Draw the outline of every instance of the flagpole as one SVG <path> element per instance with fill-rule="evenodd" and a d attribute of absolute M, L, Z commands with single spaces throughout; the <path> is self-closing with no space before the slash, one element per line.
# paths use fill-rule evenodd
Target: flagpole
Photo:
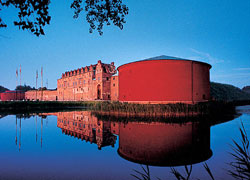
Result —
<path fill-rule="evenodd" d="M 20 66 L 20 87 L 21 85 L 21 64 Z"/>
<path fill-rule="evenodd" d="M 36 101 L 37 99 L 37 85 L 38 75 L 38 71 L 36 69 Z"/>
<path fill-rule="evenodd" d="M 21 89 L 21 64 L 20 66 L 20 91 Z M 18 93 L 17 94 L 18 96 Z M 19 94 L 19 96 L 20 96 L 20 95 Z M 18 99 L 18 98 L 17 97 L 17 99 Z M 20 99 L 21 99 L 21 98 L 20 97 Z"/>
<path fill-rule="evenodd" d="M 14 99 L 17 99 L 17 92 L 18 80 L 18 67 L 16 70 L 16 98 Z"/>

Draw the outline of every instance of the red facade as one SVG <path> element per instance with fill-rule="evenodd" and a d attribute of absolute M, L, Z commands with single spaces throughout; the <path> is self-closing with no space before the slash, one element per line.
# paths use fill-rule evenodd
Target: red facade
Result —
<path fill-rule="evenodd" d="M 111 64 L 103 64 L 100 59 L 97 64 L 88 66 L 80 68 L 79 69 L 63 73 L 61 78 L 57 80 L 57 86 L 58 100 L 63 101 L 78 101 L 107 100 L 111 100 L 111 86 L 111 81 L 113 82 L 112 76 L 116 73 L 116 68 L 115 70 L 114 62 L 111 62 Z"/>
<path fill-rule="evenodd" d="M 18 100 L 23 100 L 25 97 L 25 93 L 21 91 L 6 91 L 2 93 L 1 94 L 1 101 L 5 101 Z"/>
<path fill-rule="evenodd" d="M 136 103 L 150 103 L 154 104 L 181 103 L 196 103 L 210 100 L 210 81 L 209 72 L 211 65 L 201 62 L 166 56 L 161 56 L 153 58 L 121 65 L 118 69 L 119 75 L 115 77 L 116 71 L 113 61 L 111 64 L 105 64 L 100 61 L 96 64 L 80 68 L 76 70 L 70 71 L 63 73 L 61 78 L 57 82 L 57 90 L 51 91 L 29 91 L 25 93 L 17 91 L 6 91 L 0 95 L 2 101 L 11 100 L 20 100 L 24 99 L 29 100 L 33 100 L 37 99 L 45 101 L 81 101 L 106 100 Z"/>
<path fill-rule="evenodd" d="M 206 101 L 210 99 L 210 88 L 209 71 L 211 67 L 209 64 L 204 63 L 196 61 L 177 59 L 163 59 L 157 60 L 152 59 L 148 60 L 144 60 L 126 64 L 118 67 L 119 75 L 119 101 L 127 102 L 144 103 L 174 103 L 178 102 L 187 103 L 194 103 L 199 102 Z"/>
<path fill-rule="evenodd" d="M 25 93 L 25 100 L 30 100 L 34 101 L 32 100 L 47 101 L 57 101 L 58 99 L 58 97 L 57 90 L 31 90 L 26 92 Z"/>

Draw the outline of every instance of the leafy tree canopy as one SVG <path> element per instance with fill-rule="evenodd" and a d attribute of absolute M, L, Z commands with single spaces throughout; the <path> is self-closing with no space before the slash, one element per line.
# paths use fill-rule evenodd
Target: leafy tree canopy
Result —
<path fill-rule="evenodd" d="M 27 85 L 29 86 L 25 85 L 24 86 L 18 85 L 20 86 L 17 86 L 15 90 L 18 90 L 25 91 L 25 92 L 29 90 L 35 90 L 34 86 L 32 89 L 31 86 Z"/>
<path fill-rule="evenodd" d="M 91 34 L 96 28 L 100 35 L 104 34 L 102 33 L 103 25 L 110 25 L 111 23 L 123 30 L 123 25 L 126 21 L 125 22 L 125 17 L 128 13 L 128 7 L 120 0 L 73 0 L 70 7 L 74 10 L 74 18 L 78 18 L 83 9 L 86 13 L 86 19 L 90 26 L 89 31 Z M 49 14 L 49 8 L 50 0 L 0 0 L 0 12 L 4 8 L 12 6 L 18 10 L 18 20 L 14 21 L 14 25 L 19 27 L 19 29 L 26 30 L 30 31 L 37 36 L 45 35 L 44 28 L 46 25 L 50 24 L 51 18 Z M 0 29 L 8 26 L 0 16 Z"/>
<path fill-rule="evenodd" d="M 10 90 L 0 85 L 0 93 L 4 92 Z"/>
<path fill-rule="evenodd" d="M 245 86 L 245 88 L 244 86 L 242 90 L 246 92 L 250 93 L 250 86 Z"/>

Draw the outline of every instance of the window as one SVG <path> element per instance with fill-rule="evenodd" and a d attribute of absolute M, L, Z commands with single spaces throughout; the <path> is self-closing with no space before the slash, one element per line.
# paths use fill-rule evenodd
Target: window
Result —
<path fill-rule="evenodd" d="M 106 78 L 108 82 L 109 78 L 109 77 Z"/>
<path fill-rule="evenodd" d="M 206 98 L 206 95 L 204 93 L 203 95 L 203 100 L 207 99 Z"/>
<path fill-rule="evenodd" d="M 115 84 L 112 85 L 115 87 Z"/>
<path fill-rule="evenodd" d="M 115 77 L 113 77 L 113 80 L 115 80 Z"/>

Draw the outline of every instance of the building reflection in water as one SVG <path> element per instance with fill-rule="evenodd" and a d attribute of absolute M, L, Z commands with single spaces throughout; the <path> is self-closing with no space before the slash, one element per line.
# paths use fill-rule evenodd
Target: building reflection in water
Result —
<path fill-rule="evenodd" d="M 111 122 L 98 120 L 95 116 L 91 115 L 91 112 L 85 111 L 78 111 L 76 112 L 61 112 L 57 113 L 57 126 L 62 129 L 62 133 L 63 133 L 67 135 L 76 137 L 79 139 L 84 140 L 87 142 L 93 143 L 97 144 L 99 150 L 100 149 L 106 146 L 110 146 L 114 147 L 117 138 L 111 131 Z"/>
<path fill-rule="evenodd" d="M 210 149 L 210 127 L 205 124 L 200 123 L 196 122 L 190 122 L 182 124 L 171 123 L 147 123 L 131 122 L 127 124 L 121 124 L 119 131 L 119 147 L 118 152 L 120 156 L 126 159 L 136 163 L 159 166 L 175 166 L 192 164 L 201 162 L 206 160 L 211 157 L 212 153 Z"/>
<path fill-rule="evenodd" d="M 126 122 L 126 123 L 106 121 L 99 119 L 87 111 L 80 111 L 76 112 L 60 112 L 56 113 L 58 118 L 57 122 L 57 126 L 62 129 L 62 133 L 67 135 L 76 137 L 87 142 L 98 144 L 98 150 L 105 146 L 114 146 L 116 142 L 116 135 L 119 135 L 119 143 L 118 154 L 125 159 L 136 163 L 159 166 L 175 166 L 192 164 L 201 162 L 206 160 L 212 156 L 212 152 L 210 148 L 210 126 L 207 124 L 202 122 L 173 123 L 154 122 L 150 123 L 138 122 Z"/>

